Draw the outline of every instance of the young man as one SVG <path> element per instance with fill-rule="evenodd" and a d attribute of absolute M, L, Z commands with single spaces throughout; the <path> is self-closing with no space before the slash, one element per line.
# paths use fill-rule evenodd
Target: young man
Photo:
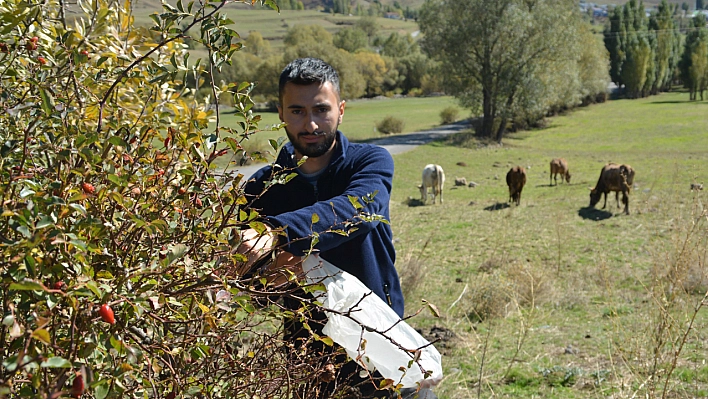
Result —
<path fill-rule="evenodd" d="M 362 221 L 356 218 L 358 212 L 352 204 L 351 197 L 358 197 L 364 212 L 381 216 L 389 221 L 389 204 L 394 168 L 392 157 L 384 148 L 371 145 L 350 143 L 338 129 L 345 111 L 345 101 L 340 98 L 339 78 L 335 70 L 321 59 L 301 58 L 289 63 L 281 73 L 279 84 L 279 115 L 290 141 L 280 152 L 274 165 L 265 167 L 254 174 L 246 185 L 246 193 L 251 201 L 250 206 L 258 210 L 270 228 L 284 231 L 284 236 L 277 238 L 273 235 L 260 240 L 253 231 L 247 233 L 247 239 L 239 250 L 251 253 L 252 260 L 275 245 L 282 250 L 277 262 L 279 266 L 295 266 L 311 247 L 313 234 L 317 232 L 317 241 L 314 247 L 322 258 L 355 276 L 402 317 L 404 309 L 404 302 L 395 266 L 395 253 L 390 225 L 380 221 Z M 363 397 L 389 397 L 387 392 L 375 392 L 375 386 L 367 376 L 361 376 L 356 364 L 349 362 L 337 370 L 335 381 L 330 381 L 319 388 L 318 395 L 328 395 L 343 385 L 356 388 Z M 302 344 L 310 339 L 310 333 L 297 320 L 286 323 L 286 339 Z M 287 183 L 267 186 L 267 182 L 280 172 L 287 174 L 296 172 L 297 176 Z M 318 331 L 327 320 L 322 313 L 311 315 L 310 328 Z M 285 298 L 286 305 L 299 309 L 297 301 Z M 337 234 L 331 230 L 346 230 L 348 235 Z M 315 345 L 312 351 L 323 351 Z M 318 221 L 313 223 L 313 215 L 317 215 Z M 362 200 L 372 196 L 371 200 Z"/>

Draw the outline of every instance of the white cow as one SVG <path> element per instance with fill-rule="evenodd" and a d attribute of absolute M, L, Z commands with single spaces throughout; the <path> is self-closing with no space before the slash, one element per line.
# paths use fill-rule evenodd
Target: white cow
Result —
<path fill-rule="evenodd" d="M 424 204 L 427 200 L 428 194 L 428 187 L 432 188 L 432 201 L 435 205 L 435 200 L 439 195 L 440 203 L 443 203 L 443 187 L 445 179 L 444 171 L 441 166 L 434 164 L 427 164 L 422 173 L 422 185 L 418 186 L 421 193 L 421 199 Z"/>

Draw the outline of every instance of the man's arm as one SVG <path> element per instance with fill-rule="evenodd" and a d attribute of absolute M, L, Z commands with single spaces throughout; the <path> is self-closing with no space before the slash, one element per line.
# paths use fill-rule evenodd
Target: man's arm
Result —
<path fill-rule="evenodd" d="M 306 238 L 312 237 L 313 232 L 319 234 L 318 243 L 314 246 L 322 252 L 338 246 L 355 237 L 368 232 L 376 228 L 378 221 L 367 222 L 355 217 L 358 213 L 349 198 L 354 196 L 363 207 L 361 211 L 368 214 L 388 215 L 388 211 L 394 168 L 393 160 L 388 151 L 380 147 L 371 147 L 371 151 L 364 155 L 357 163 L 358 170 L 353 174 L 345 190 L 342 194 L 300 209 L 275 216 L 270 216 L 265 219 L 274 226 L 284 228 L 285 237 L 282 241 L 288 243 L 284 249 L 293 254 L 300 256 L 310 250 L 311 240 Z M 345 225 L 346 220 L 357 222 L 355 231 Z M 348 232 L 347 236 L 330 232 L 332 230 L 342 230 Z M 371 203 L 366 203 L 362 198 L 375 194 Z M 312 217 L 315 213 L 319 217 L 317 223 L 312 224 Z"/>

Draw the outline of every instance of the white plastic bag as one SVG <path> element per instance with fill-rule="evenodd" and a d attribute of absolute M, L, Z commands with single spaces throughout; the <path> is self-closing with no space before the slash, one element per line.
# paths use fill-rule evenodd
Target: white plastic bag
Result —
<path fill-rule="evenodd" d="M 325 308 L 345 313 L 350 311 L 349 316 L 326 311 L 328 320 L 322 331 L 335 342 L 343 347 L 351 358 L 366 366 L 369 371 L 377 371 L 385 378 L 390 379 L 406 388 L 415 388 L 419 382 L 424 386 L 435 386 L 442 378 L 441 355 L 434 346 L 397 315 L 386 303 L 363 284 L 360 280 L 316 255 L 310 255 L 303 262 L 303 268 L 308 284 L 324 283 L 326 291 L 316 297 Z M 412 361 L 419 349 L 420 355 L 417 361 Z M 433 373 L 426 379 L 424 372 L 429 371 Z"/>

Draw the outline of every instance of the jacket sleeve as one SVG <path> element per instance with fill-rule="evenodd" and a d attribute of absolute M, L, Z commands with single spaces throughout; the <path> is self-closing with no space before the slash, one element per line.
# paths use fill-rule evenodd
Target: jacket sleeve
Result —
<path fill-rule="evenodd" d="M 371 147 L 371 150 L 365 151 L 354 164 L 355 170 L 342 194 L 300 209 L 271 217 L 267 217 L 267 221 L 276 226 L 284 227 L 288 244 L 287 251 L 299 256 L 310 249 L 313 232 L 319 234 L 317 243 L 314 248 L 324 251 L 334 248 L 349 240 L 369 232 L 377 227 L 380 221 L 365 221 L 355 215 L 359 214 L 348 197 L 356 197 L 363 207 L 361 213 L 389 218 L 388 212 L 394 169 L 394 162 L 388 151 L 380 147 Z M 331 232 L 327 230 L 347 230 L 347 235 Z M 368 203 L 362 199 L 373 194 L 373 201 Z M 318 216 L 319 222 L 312 224 L 314 213 Z M 353 226 L 345 222 L 354 222 Z"/>

